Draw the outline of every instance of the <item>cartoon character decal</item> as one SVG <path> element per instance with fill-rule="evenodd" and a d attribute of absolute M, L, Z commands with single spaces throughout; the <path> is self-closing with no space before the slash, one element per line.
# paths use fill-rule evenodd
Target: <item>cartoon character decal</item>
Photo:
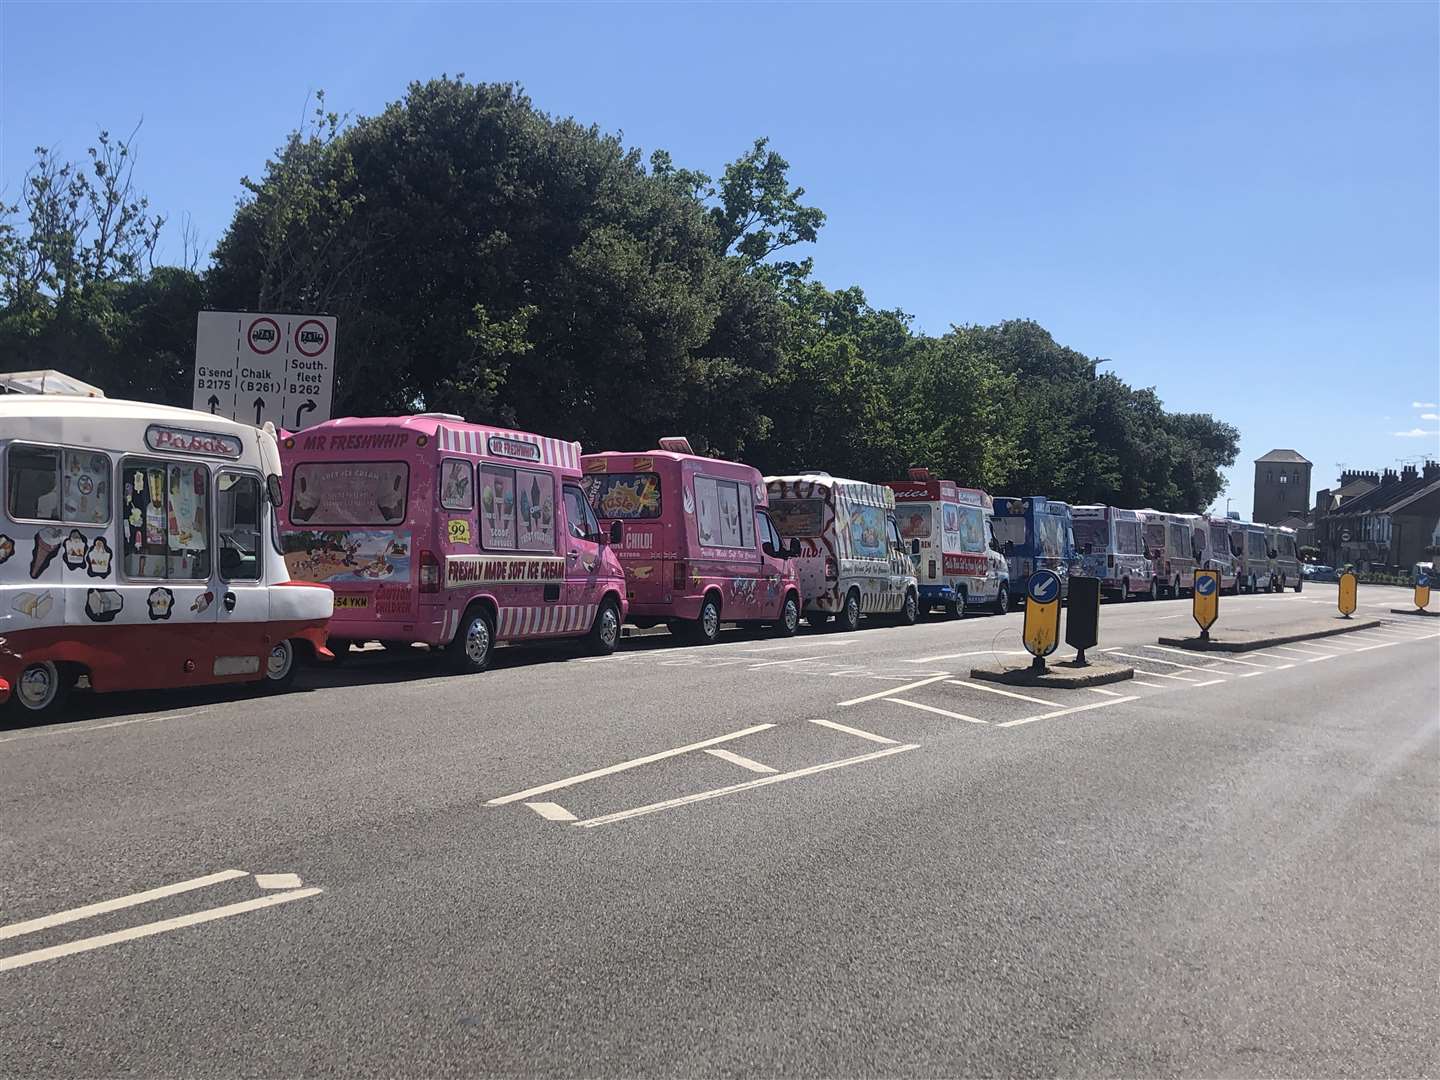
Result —
<path fill-rule="evenodd" d="M 85 566 L 87 542 L 85 536 L 77 529 L 72 528 L 64 542 L 62 558 L 65 566 L 72 570 L 80 570 Z"/>
<path fill-rule="evenodd" d="M 150 620 L 168 620 L 171 616 L 174 604 L 174 596 L 172 591 L 165 587 L 157 587 L 150 590 L 147 600 L 148 611 Z"/>
<path fill-rule="evenodd" d="M 733 578 L 730 582 L 730 598 L 742 604 L 754 605 L 756 601 L 758 578 Z"/>
<path fill-rule="evenodd" d="M 648 580 L 652 575 L 655 568 L 653 564 L 643 564 L 645 565 L 631 566 L 626 569 L 627 576 L 633 577 L 636 580 Z"/>
<path fill-rule="evenodd" d="M 109 576 L 114 553 L 103 536 L 97 536 L 91 545 L 85 557 L 85 564 L 88 576 L 95 578 L 104 578 Z"/>
<path fill-rule="evenodd" d="M 87 589 L 85 609 L 87 616 L 94 622 L 112 622 L 123 608 L 123 596 L 115 589 Z"/>
<path fill-rule="evenodd" d="M 0 534 L 0 566 L 6 562 L 14 555 L 16 548 L 15 541 L 8 535 Z"/>
<path fill-rule="evenodd" d="M 64 534 L 59 528 L 45 528 L 37 531 L 34 537 L 31 562 L 29 572 L 32 579 L 38 579 L 49 566 L 59 552 L 64 542 Z"/>
<path fill-rule="evenodd" d="M 684 514 L 693 516 L 695 512 L 695 503 L 691 493 L 688 489 L 684 491 L 683 504 Z"/>

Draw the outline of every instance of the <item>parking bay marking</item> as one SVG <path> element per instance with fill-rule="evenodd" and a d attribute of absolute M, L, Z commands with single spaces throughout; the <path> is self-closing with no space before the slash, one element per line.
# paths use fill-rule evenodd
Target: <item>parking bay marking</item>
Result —
<path fill-rule="evenodd" d="M 925 664 L 945 660 L 978 656 L 1021 655 L 1028 655 L 1022 650 L 995 650 L 988 649 L 982 650 L 938 655 L 906 660 L 902 662 L 914 664 Z"/>
<path fill-rule="evenodd" d="M 1206 658 L 1221 662 L 1269 670 L 1271 666 L 1262 664 L 1220 656 L 1213 653 L 1205 653 Z M 1194 651 L 1181 650 L 1158 645 L 1151 648 L 1177 655 L 1194 656 Z M 1158 662 L 1170 663 L 1170 661 L 1161 660 Z"/>
<path fill-rule="evenodd" d="M 318 895 L 324 891 L 319 888 L 311 887 L 270 894 L 256 898 L 167 919 L 51 947 L 0 958 L 0 972 L 11 970 L 158 934 L 197 925 Z"/>
<path fill-rule="evenodd" d="M 989 721 L 950 711 L 933 706 L 896 697 L 890 697 L 883 700 L 889 703 L 906 706 L 951 718 L 972 723 L 989 725 Z"/>
<path fill-rule="evenodd" d="M 550 821 L 576 821 L 576 816 L 565 808 L 553 802 L 526 802 L 524 805 L 538 814 L 543 818 Z"/>
<path fill-rule="evenodd" d="M 918 748 L 918 744 L 900 744 L 867 754 L 758 778 L 753 780 L 663 801 L 576 822 L 579 827 L 592 828 L 723 796 L 747 791 L 772 784 L 879 759 Z"/>
<path fill-rule="evenodd" d="M 839 707 L 847 707 L 896 694 L 931 684 L 952 677 L 952 672 L 943 672 L 910 683 L 839 703 Z"/>
<path fill-rule="evenodd" d="M 1161 658 L 1136 655 L 1116 651 L 1116 655 L 1139 661 L 1164 664 L 1182 669 L 1204 673 L 1214 671 L 1213 667 L 1201 667 L 1179 663 Z M 1150 676 L 1158 675 L 1162 677 L 1175 677 L 1173 676 L 1163 676 L 1160 672 L 1145 672 Z"/>
<path fill-rule="evenodd" d="M 899 745 L 899 741 L 823 718 L 811 718 L 809 722 L 875 742 L 890 745 Z"/>
<path fill-rule="evenodd" d="M 1137 696 L 1126 696 L 1119 698 L 1094 702 L 1089 704 L 1060 709 L 1049 713 L 1003 722 L 995 725 L 1002 728 L 1008 728 L 1033 722 L 1111 706 L 1138 700 Z"/>
<path fill-rule="evenodd" d="M 722 748 L 707 748 L 705 753 L 726 761 L 756 773 L 771 774 L 778 772 L 775 768 L 764 764 Z"/>
<path fill-rule="evenodd" d="M 950 684 L 959 686 L 1042 705 L 1053 708 L 1059 707 L 1059 703 L 980 684 L 963 680 L 950 679 Z"/>
<path fill-rule="evenodd" d="M 712 746 L 774 727 L 772 723 L 762 723 L 735 732 L 619 763 L 489 800 L 486 805 L 496 806 L 529 799 L 556 790 L 623 771 L 656 761 Z"/>
<path fill-rule="evenodd" d="M 249 876 L 247 872 L 228 869 L 200 877 L 191 879 L 29 920 L 0 927 L 0 940 L 20 936 L 161 899 L 226 881 Z"/>

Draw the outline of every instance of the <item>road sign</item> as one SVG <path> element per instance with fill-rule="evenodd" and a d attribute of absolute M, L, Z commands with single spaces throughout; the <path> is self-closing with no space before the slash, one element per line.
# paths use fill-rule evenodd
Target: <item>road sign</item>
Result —
<path fill-rule="evenodd" d="M 1345 529 L 1340 532 L 1340 538 L 1342 542 L 1349 542 L 1351 538 L 1350 530 Z"/>
<path fill-rule="evenodd" d="M 279 428 L 293 431 L 327 420 L 331 415 L 336 329 L 336 318 L 328 316 L 203 311 L 198 314 L 193 409 L 259 425 L 268 420 Z"/>
<path fill-rule="evenodd" d="M 1220 571 L 1212 569 L 1195 569 L 1193 579 L 1192 614 L 1202 633 L 1202 638 L 1208 638 L 1210 627 L 1217 621 L 1220 587 Z"/>
<path fill-rule="evenodd" d="M 1098 644 L 1098 626 L 1100 602 L 1100 579 L 1088 576 L 1069 576 L 1065 630 L 1065 643 L 1077 651 L 1076 663 L 1085 664 L 1085 650 Z"/>
<path fill-rule="evenodd" d="M 1036 667 L 1043 666 L 1043 657 L 1055 652 L 1059 639 L 1060 599 L 1061 585 L 1058 575 L 1048 569 L 1034 572 L 1027 583 L 1027 595 L 1022 636 L 1025 647 L 1036 659 Z"/>
<path fill-rule="evenodd" d="M 1357 608 L 1357 594 L 1358 580 L 1356 574 L 1350 571 L 1346 571 L 1339 576 L 1338 605 L 1340 613 L 1346 617 L 1350 617 Z"/>
<path fill-rule="evenodd" d="M 1422 610 L 1426 609 L 1430 601 L 1430 586 L 1428 582 L 1428 577 L 1421 576 L 1415 587 L 1414 594 L 1415 605 L 1417 609 Z"/>

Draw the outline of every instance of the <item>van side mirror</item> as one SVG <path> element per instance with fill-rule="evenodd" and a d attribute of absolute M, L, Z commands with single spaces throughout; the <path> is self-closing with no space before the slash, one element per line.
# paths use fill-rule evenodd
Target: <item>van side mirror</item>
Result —
<path fill-rule="evenodd" d="M 920 551 L 920 542 L 918 538 L 911 540 L 910 547 L 910 553 L 913 555 L 918 555 Z"/>
<path fill-rule="evenodd" d="M 1002 550 L 1001 548 L 1003 554 L 1008 557 L 1013 555 L 1014 548 L 1014 544 L 1012 540 L 1006 540 L 1003 545 Z"/>
<path fill-rule="evenodd" d="M 608 536 L 608 542 L 612 545 L 618 545 L 622 543 L 624 532 L 622 521 L 616 520 L 611 523 Z"/>
<path fill-rule="evenodd" d="M 801 554 L 801 545 L 799 539 L 793 537 L 788 540 L 786 548 L 786 556 L 789 558 L 798 558 Z"/>
<path fill-rule="evenodd" d="M 282 504 L 283 499 L 279 477 L 273 474 L 266 475 L 266 487 L 267 495 L 272 507 L 279 508 Z"/>

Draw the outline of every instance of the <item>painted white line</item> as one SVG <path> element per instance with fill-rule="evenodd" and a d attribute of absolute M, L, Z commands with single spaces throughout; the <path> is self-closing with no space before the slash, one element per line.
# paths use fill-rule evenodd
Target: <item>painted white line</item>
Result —
<path fill-rule="evenodd" d="M 898 741 L 823 718 L 811 718 L 809 722 L 882 744 L 899 745 Z"/>
<path fill-rule="evenodd" d="M 1131 682 L 1136 685 L 1143 686 L 1150 688 L 1162 689 L 1166 688 L 1161 684 L 1150 683 L 1139 679 L 1132 679 Z"/>
<path fill-rule="evenodd" d="M 1155 621 L 1162 621 L 1192 617 L 1192 613 L 1186 613 L 1163 616 L 1158 617 Z"/>
<path fill-rule="evenodd" d="M 962 680 L 950 679 L 950 684 L 969 688 L 1050 707 L 1057 707 L 1059 703 L 985 685 L 978 683 Z"/>
<path fill-rule="evenodd" d="M 1196 688 L 1220 684 L 1226 682 L 1226 679 L 1215 679 L 1212 680 L 1195 683 Z"/>
<path fill-rule="evenodd" d="M 260 888 L 268 890 L 300 888 L 303 884 L 299 874 L 289 873 L 257 874 L 255 876 L 256 883 Z"/>
<path fill-rule="evenodd" d="M 1307 662 L 1320 662 L 1337 658 L 1335 654 L 1321 654 L 1323 655 L 1318 655 L 1307 657 Z"/>
<path fill-rule="evenodd" d="M 556 802 L 526 802 L 524 805 L 538 814 L 543 818 L 550 821 L 576 821 L 576 816 Z"/>
<path fill-rule="evenodd" d="M 1257 677 L 1266 673 L 1266 671 L 1252 671 L 1238 674 L 1239 678 Z"/>
<path fill-rule="evenodd" d="M 489 800 L 486 805 L 502 805 L 530 798 L 556 790 L 623 771 L 646 764 L 746 736 L 773 727 L 772 723 L 762 723 L 739 731 L 634 759 Z"/>
<path fill-rule="evenodd" d="M 809 656 L 762 662 L 750 665 L 749 670 L 753 670 L 773 666 L 803 663 L 815 660 L 830 658 L 839 654 L 828 653 L 815 656 Z"/>
<path fill-rule="evenodd" d="M 1308 658 L 1311 654 L 1302 650 L 1288 646 L 1273 646 L 1266 652 L 1284 652 Z"/>
<path fill-rule="evenodd" d="M 93 725 L 74 725 L 66 727 L 0 738 L 0 743 L 5 743 L 57 736 L 85 734 L 91 732 L 138 724 L 147 724 L 188 718 L 201 714 L 196 711 L 182 713 L 134 718 Z"/>
<path fill-rule="evenodd" d="M 1118 692 L 1095 687 L 1089 687 L 1089 692 L 1109 697 L 1123 697 L 1124 695 Z"/>
<path fill-rule="evenodd" d="M 1296 666 L 1295 663 L 1284 663 L 1276 666 L 1273 670 L 1284 670 L 1292 668 Z"/>
<path fill-rule="evenodd" d="M 890 689 L 839 703 L 839 707 L 847 707 L 928 685 L 951 677 L 951 673 L 946 672 Z"/>
<path fill-rule="evenodd" d="M 732 651 L 762 653 L 800 649 L 829 649 L 839 647 L 849 647 L 858 644 L 857 640 L 830 639 L 826 640 L 813 641 L 776 645 L 745 647 L 737 644 L 729 646 Z"/>
<path fill-rule="evenodd" d="M 1026 655 L 1025 650 L 982 650 L 945 654 L 906 660 L 902 662 L 914 664 L 924 664 L 946 660 L 977 656 L 1020 655 Z"/>
<path fill-rule="evenodd" d="M 1203 667 L 1185 664 L 1160 658 L 1124 653 L 1115 653 L 1117 655 L 1139 661 L 1160 663 L 1186 670 L 1201 672 L 1210 672 L 1214 670 L 1213 666 L 1209 667 Z M 1147 674 L 1159 674 L 1157 673 L 1147 672 Z"/>
<path fill-rule="evenodd" d="M 577 822 L 580 827 L 591 828 L 719 797 L 751 790 L 772 784 L 879 759 L 918 748 L 918 744 L 904 744 L 859 756 L 759 778 L 754 780 L 664 801 Z"/>
<path fill-rule="evenodd" d="M 249 876 L 247 872 L 231 869 L 88 905 L 6 926 L 0 928 L 0 940 L 7 939 L 130 907 L 242 877 Z"/>
<path fill-rule="evenodd" d="M 1057 710 L 1052 712 L 1001 723 L 995 726 L 1006 728 L 1027 724 L 1035 721 L 1048 719 L 1120 704 L 1138 699 L 1132 696 L 1125 697 Z"/>
<path fill-rule="evenodd" d="M 1270 665 L 1260 664 L 1249 661 L 1235 659 L 1212 652 L 1206 652 L 1201 654 L 1206 658 L 1221 662 L 1270 670 Z M 1183 650 L 1156 645 L 1155 649 L 1176 655 L 1186 655 L 1190 657 L 1195 657 L 1195 650 Z"/>
<path fill-rule="evenodd" d="M 1198 682 L 1193 677 L 1170 674 L 1162 672 L 1136 669 L 1138 674 L 1143 674 L 1148 678 L 1152 678 L 1157 677 L 1169 680 L 1191 683 Z"/>
<path fill-rule="evenodd" d="M 989 721 L 958 713 L 917 702 L 892 697 L 885 699 L 888 703 L 906 706 L 951 718 L 972 723 L 988 725 Z"/>
<path fill-rule="evenodd" d="M 703 752 L 757 773 L 777 773 L 777 769 L 721 748 L 710 748 Z"/>
<path fill-rule="evenodd" d="M 0 958 L 0 972 L 19 968 L 158 934 L 201 924 L 317 895 L 324 891 L 314 887 L 271 894 L 257 898 L 83 939 L 65 944 Z"/>
<path fill-rule="evenodd" d="M 1275 646 L 1278 647 L 1305 649 L 1323 652 L 1336 653 L 1342 653 L 1350 651 L 1334 645 L 1319 645 L 1307 641 L 1305 642 L 1295 642 L 1289 643 L 1285 646 Z"/>
<path fill-rule="evenodd" d="M 1394 646 L 1403 643 L 1396 641 L 1383 641 L 1377 644 L 1373 644 L 1352 650 L 1355 652 L 1371 651 L 1376 649 Z"/>

